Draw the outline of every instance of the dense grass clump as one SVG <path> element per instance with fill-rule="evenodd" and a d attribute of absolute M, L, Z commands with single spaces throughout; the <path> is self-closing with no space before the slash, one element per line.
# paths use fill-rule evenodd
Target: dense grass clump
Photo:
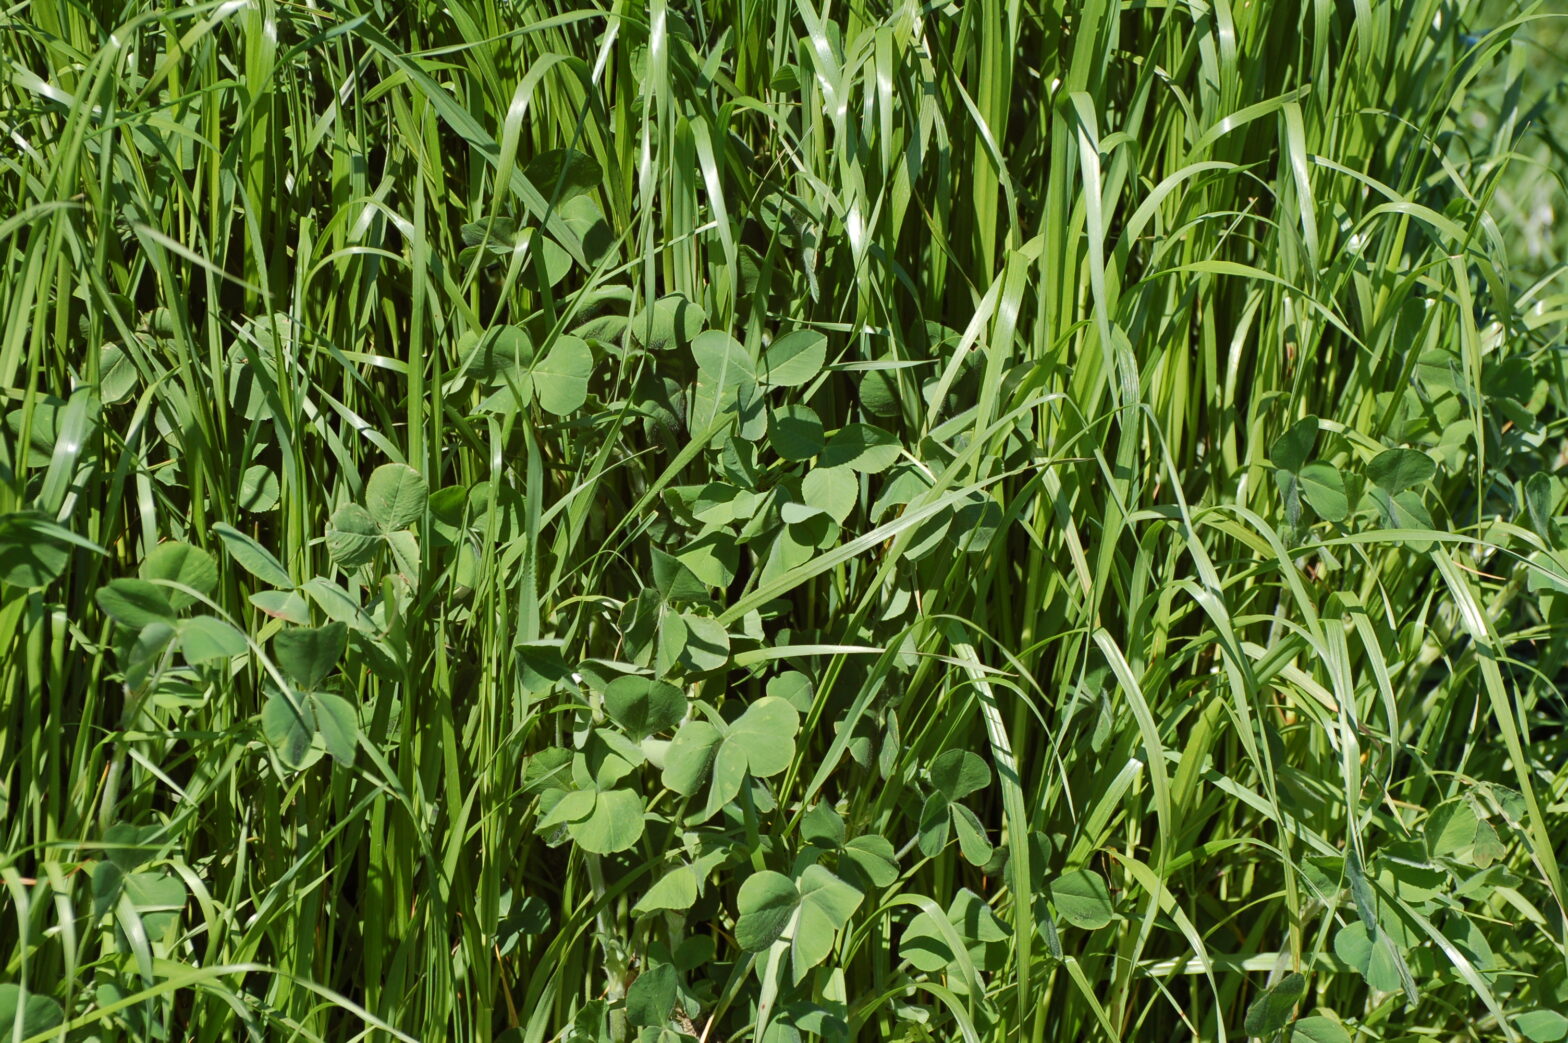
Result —
<path fill-rule="evenodd" d="M 555 5 L 525 0 L 16 1 L 0 24 L 0 1038 L 11 1040 L 847 1041 L 1560 1040 L 1568 1036 L 1568 703 L 1568 361 L 1564 341 L 1561 10 L 1465 0 L 1133 0 Z"/>

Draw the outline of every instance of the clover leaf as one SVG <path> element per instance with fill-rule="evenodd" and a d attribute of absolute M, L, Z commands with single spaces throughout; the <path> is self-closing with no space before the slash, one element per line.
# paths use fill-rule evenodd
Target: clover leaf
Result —
<path fill-rule="evenodd" d="M 1296 1005 L 1306 993 L 1306 979 L 1301 973 L 1288 974 L 1249 1005 L 1245 1020 L 1245 1030 L 1249 1036 L 1269 1036 L 1284 1028 L 1288 1023 Z"/>
<path fill-rule="evenodd" d="M 667 730 L 679 722 L 685 713 L 686 699 L 682 690 L 669 683 L 637 676 L 623 676 L 611 681 L 604 691 L 605 712 L 633 739 L 638 741 L 650 735 Z"/>
<path fill-rule="evenodd" d="M 685 797 L 695 794 L 705 779 L 712 778 L 707 804 L 699 820 L 705 820 L 738 796 L 745 777 L 768 778 L 786 769 L 794 756 L 794 737 L 799 725 L 799 714 L 785 699 L 766 695 L 751 705 L 735 722 L 722 726 L 700 720 L 690 721 L 679 730 L 665 753 L 664 785 Z"/>
<path fill-rule="evenodd" d="M 1098 873 L 1087 869 L 1079 869 L 1059 875 L 1050 885 L 1051 897 L 1059 913 L 1070 925 L 1089 930 L 1096 930 L 1109 924 L 1115 917 L 1114 907 L 1105 881 Z"/>
<path fill-rule="evenodd" d="M 930 858 L 935 856 L 947 845 L 950 830 L 956 833 L 962 854 L 971 864 L 984 865 L 993 857 L 994 849 L 978 816 L 958 800 L 988 785 L 991 779 L 989 766 L 977 754 L 962 750 L 948 750 L 935 759 L 929 772 L 933 790 L 922 808 L 919 830 L 919 849 Z"/>
<path fill-rule="evenodd" d="M 783 939 L 789 940 L 795 982 L 799 982 L 810 969 L 823 961 L 832 950 L 837 934 L 846 926 L 863 899 L 861 892 L 819 865 L 808 866 L 796 880 L 767 869 L 749 876 L 739 890 L 735 938 L 744 951 L 758 952 Z"/>
<path fill-rule="evenodd" d="M 641 748 L 619 733 L 608 729 L 597 729 L 589 735 L 580 752 L 570 755 L 570 772 L 562 771 L 561 753 L 535 768 L 548 774 L 536 775 L 529 787 L 540 790 L 541 815 L 536 828 L 542 832 L 564 825 L 568 834 L 586 852 L 605 855 L 630 848 L 643 836 L 645 806 L 640 793 L 617 786 L 645 762 Z"/>

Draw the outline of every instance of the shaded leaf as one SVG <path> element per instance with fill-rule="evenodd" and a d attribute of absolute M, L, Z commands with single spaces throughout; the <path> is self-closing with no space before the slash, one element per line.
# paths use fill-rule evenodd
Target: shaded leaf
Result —
<path fill-rule="evenodd" d="M 1299 473 L 1302 495 L 1319 516 L 1331 522 L 1342 522 L 1349 516 L 1351 507 L 1342 474 L 1330 464 L 1319 461 L 1305 465 Z"/>
<path fill-rule="evenodd" d="M 1292 1027 L 1291 1043 L 1351 1043 L 1351 1037 L 1342 1025 L 1332 1018 L 1323 1016 L 1311 1016 L 1298 1019 Z"/>
<path fill-rule="evenodd" d="M 297 684 L 309 688 L 319 684 L 334 668 L 346 648 L 347 629 L 344 623 L 336 622 L 318 628 L 290 627 L 278 632 L 272 639 L 273 655 L 281 671 Z"/>
<path fill-rule="evenodd" d="M 251 537 L 226 524 L 220 523 L 214 525 L 212 530 L 223 542 L 227 551 L 240 566 L 257 578 L 272 586 L 290 588 L 294 585 L 291 577 L 279 561 L 265 548 Z"/>
<path fill-rule="evenodd" d="M 1436 466 L 1426 454 L 1410 449 L 1390 449 L 1381 453 L 1367 465 L 1366 472 L 1368 479 L 1376 486 L 1392 496 L 1430 480 L 1435 474 Z"/>
<path fill-rule="evenodd" d="M 20 986 L 12 983 L 0 984 L 0 1032 L 11 1033 L 19 1021 L 21 1033 L 14 1038 L 19 1040 L 43 1033 L 56 1028 L 65 1021 L 63 1010 L 55 1000 L 47 996 L 34 993 L 23 994 Z"/>
<path fill-rule="evenodd" d="M 1084 929 L 1093 930 L 1105 927 L 1114 920 L 1114 909 L 1106 883 L 1100 875 L 1092 870 L 1080 869 L 1058 876 L 1050 885 L 1051 897 L 1062 917 L 1071 924 Z"/>
<path fill-rule="evenodd" d="M 590 191 L 603 183 L 603 173 L 598 163 L 590 156 L 570 148 L 558 148 L 539 153 L 526 166 L 526 177 L 544 197 L 558 206 L 574 197 Z"/>
<path fill-rule="evenodd" d="M 1269 452 L 1270 461 L 1277 467 L 1288 472 L 1299 472 L 1307 462 L 1317 437 L 1319 426 L 1317 417 L 1309 416 L 1292 424 L 1272 445 Z"/>
<path fill-rule="evenodd" d="M 103 612 L 120 625 L 137 630 L 157 621 L 172 624 L 175 620 L 174 611 L 165 593 L 165 589 L 145 580 L 135 579 L 116 579 L 95 592 L 95 601 Z"/>
<path fill-rule="evenodd" d="M 844 466 L 867 473 L 880 473 L 898 462 L 901 450 L 897 439 L 886 431 L 871 425 L 857 423 L 848 425 L 831 438 L 822 454 L 822 465 L 827 467 Z"/>
<path fill-rule="evenodd" d="M 629 987 L 626 996 L 627 1021 L 634 1027 L 660 1027 L 668 1020 L 674 1007 L 678 982 L 675 968 L 668 964 L 661 964 L 651 968 L 638 976 Z"/>
<path fill-rule="evenodd" d="M 666 682 L 638 676 L 623 676 L 612 681 L 604 691 L 605 710 L 632 740 L 640 740 L 650 735 L 667 730 L 680 722 L 686 708 L 686 697 L 680 688 Z"/>
<path fill-rule="evenodd" d="M 1299 973 L 1289 973 L 1249 1005 L 1244 1026 L 1247 1033 L 1253 1036 L 1269 1036 L 1284 1028 L 1288 1024 L 1295 1007 L 1306 991 L 1306 978 Z"/>
<path fill-rule="evenodd" d="M 195 664 L 217 659 L 231 658 L 245 652 L 248 646 L 244 635 L 229 623 L 211 616 L 197 616 L 181 623 L 178 628 L 181 652 L 189 663 Z"/>
<path fill-rule="evenodd" d="M 380 529 L 371 513 L 356 503 L 345 503 L 336 509 L 331 518 L 325 541 L 329 555 L 335 563 L 347 567 L 362 565 L 370 561 L 381 544 L 382 537 Z"/>
<path fill-rule="evenodd" d="M 217 585 L 218 575 L 216 562 L 207 552 L 187 543 L 170 541 L 160 544 L 150 552 L 139 568 L 138 575 L 145 580 L 163 580 L 189 587 L 203 595 L 210 595 Z M 165 587 L 164 592 L 172 609 L 176 612 L 196 601 L 193 596 L 182 591 Z"/>

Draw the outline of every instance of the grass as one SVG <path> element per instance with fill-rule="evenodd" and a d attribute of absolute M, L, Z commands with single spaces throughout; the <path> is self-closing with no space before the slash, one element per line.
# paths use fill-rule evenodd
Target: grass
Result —
<path fill-rule="evenodd" d="M 1568 1036 L 1568 845 L 1568 565 L 1562 201 L 1561 9 L 1498 2 L 783 4 L 557 6 L 516 0 L 157 3 L 20 0 L 0 14 L 0 394 L 0 1032 L 15 1040 L 949 1040 L 1557 1040 Z"/>

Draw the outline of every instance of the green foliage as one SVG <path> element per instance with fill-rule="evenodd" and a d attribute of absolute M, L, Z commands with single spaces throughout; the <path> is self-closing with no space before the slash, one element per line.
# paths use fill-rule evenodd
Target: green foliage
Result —
<path fill-rule="evenodd" d="M 1224 3 L 527 5 L 505 0 L 154 5 L 21 0 L 0 16 L 0 398 L 0 1039 L 29 1040 L 907 1041 L 1568 1039 L 1563 848 L 1568 831 L 1568 480 L 1562 153 L 1565 22 L 1555 11 L 1497 0 Z"/>

